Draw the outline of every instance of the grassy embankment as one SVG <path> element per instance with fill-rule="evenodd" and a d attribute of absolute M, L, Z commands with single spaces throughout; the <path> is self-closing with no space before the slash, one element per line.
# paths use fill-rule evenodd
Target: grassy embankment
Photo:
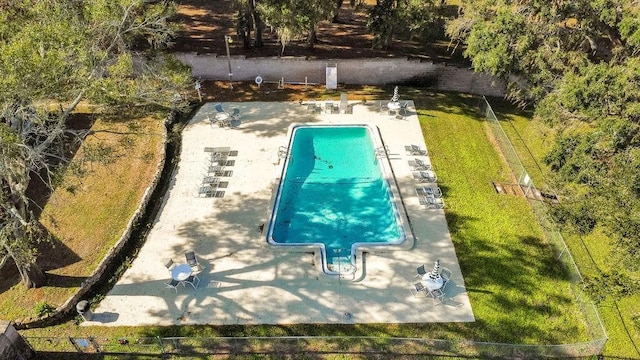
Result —
<path fill-rule="evenodd" d="M 45 304 L 56 307 L 62 304 L 77 291 L 80 285 L 96 268 L 105 255 L 121 236 L 136 209 L 158 166 L 163 146 L 164 125 L 160 118 L 147 118 L 128 121 L 124 118 L 106 120 L 98 117 L 91 128 L 96 133 L 89 136 L 75 154 L 65 173 L 61 178 L 58 186 L 48 199 L 40 216 L 41 223 L 55 238 L 52 244 L 44 246 L 38 263 L 47 271 L 48 285 L 40 288 L 27 290 L 18 282 L 20 278 L 3 279 L 4 288 L 0 295 L 1 318 L 16 321 L 27 321 L 36 317 L 36 310 Z M 75 114 L 77 120 L 91 122 L 91 116 L 86 114 Z M 132 114 L 121 114 L 126 118 L 130 118 Z"/>

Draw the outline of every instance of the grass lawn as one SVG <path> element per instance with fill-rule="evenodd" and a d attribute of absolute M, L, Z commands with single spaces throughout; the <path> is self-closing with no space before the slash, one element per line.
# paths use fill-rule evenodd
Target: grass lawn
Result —
<path fill-rule="evenodd" d="M 519 197 L 497 194 L 492 187 L 492 181 L 508 181 L 512 176 L 487 135 L 487 125 L 477 107 L 479 98 L 453 94 L 435 94 L 422 90 L 402 89 L 401 96 L 415 101 L 431 158 L 441 183 L 447 205 L 446 215 L 476 319 L 474 323 L 417 324 L 397 325 L 378 324 L 354 325 L 229 326 L 223 327 L 196 326 L 135 328 L 79 327 L 72 322 L 55 327 L 22 331 L 25 336 L 60 336 L 91 335 L 107 339 L 148 336 L 250 336 L 325 335 L 418 337 L 452 339 L 465 339 L 488 342 L 535 344 L 561 344 L 583 342 L 590 340 L 563 270 L 555 260 L 550 246 L 546 241 L 527 202 Z M 254 89 L 247 85 L 236 89 L 238 98 L 226 98 L 224 91 L 206 90 L 210 94 L 216 93 L 217 101 L 267 100 L 254 98 L 251 94 Z M 391 92 L 386 89 L 349 89 L 349 98 L 386 99 Z M 301 90 L 290 91 L 288 99 L 337 97 L 336 93 L 326 93 L 319 89 Z M 269 95 L 271 100 L 286 100 L 287 90 Z M 113 213 L 114 209 L 105 210 L 106 214 Z"/>
<path fill-rule="evenodd" d="M 528 112 L 514 112 L 507 102 L 496 99 L 490 99 L 493 108 L 505 131 L 511 140 L 523 163 L 538 188 L 543 189 L 547 186 L 547 177 L 550 171 L 544 163 L 543 159 L 546 153 L 550 150 L 554 140 L 554 134 L 549 128 L 537 121 L 532 120 L 532 114 Z M 608 334 L 609 339 L 604 350 L 604 355 L 625 358 L 640 358 L 640 352 L 636 346 L 640 346 L 640 328 L 634 324 L 633 317 L 639 315 L 640 293 L 619 300 L 609 299 L 597 306 L 601 317 Z M 580 271 L 583 276 L 597 276 L 610 265 L 610 256 L 614 246 L 601 228 L 596 228 L 592 233 L 586 236 L 563 233 L 563 236 Z M 639 278 L 640 274 L 629 274 L 634 278 Z"/>
<path fill-rule="evenodd" d="M 107 252 L 119 239 L 136 209 L 158 166 L 161 156 L 164 128 L 163 121 L 158 118 L 147 118 L 126 122 L 115 119 L 108 121 L 97 119 L 91 129 L 97 133 L 88 137 L 75 154 L 72 164 L 64 175 L 57 189 L 49 198 L 40 216 L 41 223 L 56 239 L 51 245 L 43 248 L 42 252 L 47 255 L 41 257 L 38 262 L 47 272 L 48 286 L 27 290 L 15 279 L 3 279 L 4 291 L 0 292 L 0 307 L 3 319 L 23 321 L 36 316 L 35 309 L 38 304 L 46 303 L 55 307 L 61 305 L 78 289 L 80 285 L 96 268 Z M 88 117 L 80 116 L 83 120 L 90 121 Z"/>

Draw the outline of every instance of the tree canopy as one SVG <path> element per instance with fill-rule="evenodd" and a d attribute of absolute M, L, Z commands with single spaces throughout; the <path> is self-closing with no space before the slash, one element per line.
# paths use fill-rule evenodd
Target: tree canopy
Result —
<path fill-rule="evenodd" d="M 108 111 L 130 106 L 150 106 L 155 108 L 180 109 L 186 106 L 186 102 L 180 95 L 191 81 L 188 69 L 175 60 L 156 51 L 171 44 L 175 29 L 167 20 L 175 10 L 175 6 L 168 2 L 153 5 L 141 0 L 92 0 L 80 2 L 69 0 L 18 0 L 3 3 L 0 13 L 0 138 L 2 157 L 0 164 L 0 265 L 5 265 L 10 258 L 15 263 L 26 286 L 40 286 L 46 279 L 35 263 L 37 252 L 35 244 L 46 237 L 30 208 L 31 204 L 25 192 L 33 175 L 41 176 L 46 184 L 50 184 L 54 173 L 65 160 L 65 144 L 70 138 L 87 136 L 88 132 L 80 133 L 66 127 L 69 116 L 80 102 L 85 100 Z"/>
<path fill-rule="evenodd" d="M 572 1 L 568 2 L 486 0 L 462 2 L 462 17 L 447 23 L 447 32 L 453 40 L 466 44 L 465 55 L 470 58 L 475 70 L 489 72 L 508 82 L 508 97 L 523 106 L 532 105 L 535 109 L 535 118 L 552 126 L 556 131 L 555 144 L 545 160 L 554 174 L 553 184 L 563 201 L 552 209 L 552 214 L 559 223 L 580 234 L 588 234 L 599 226 L 612 238 L 617 249 L 614 255 L 629 271 L 639 271 L 640 262 L 640 175 L 640 8 L 635 0 Z M 631 288 L 639 288 L 628 279 L 621 279 L 621 272 L 614 271 L 611 275 Z"/>

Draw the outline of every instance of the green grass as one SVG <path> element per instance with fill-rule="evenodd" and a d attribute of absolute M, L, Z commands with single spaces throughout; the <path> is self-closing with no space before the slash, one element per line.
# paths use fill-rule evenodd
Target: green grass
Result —
<path fill-rule="evenodd" d="M 554 140 L 554 132 L 539 121 L 532 120 L 532 113 L 513 111 L 510 105 L 504 101 L 496 99 L 489 99 L 491 104 L 505 131 L 513 143 L 525 167 L 539 189 L 544 189 L 547 185 L 547 177 L 550 172 L 543 160 L 546 153 L 550 150 Z M 640 293 L 621 299 L 608 299 L 597 307 L 609 337 L 608 341 L 604 350 L 604 355 L 627 358 L 640 358 L 640 351 L 635 347 L 640 345 L 640 330 L 633 322 L 632 317 L 640 313 L 637 305 L 640 301 Z M 610 266 L 610 255 L 615 250 L 610 240 L 601 228 L 596 228 L 590 235 L 582 236 L 575 234 L 563 233 L 563 237 L 571 253 L 583 276 L 598 276 L 603 270 Z M 632 274 L 632 277 L 638 278 L 640 274 Z"/>
<path fill-rule="evenodd" d="M 555 260 L 550 246 L 546 241 L 527 202 L 516 196 L 495 194 L 491 181 L 507 181 L 510 177 L 509 170 L 487 136 L 487 124 L 477 110 L 478 97 L 450 94 L 434 94 L 420 90 L 405 89 L 403 97 L 414 99 L 431 158 L 441 183 L 447 205 L 446 216 L 476 319 L 474 323 L 325 325 L 253 326 L 185 326 L 132 328 L 118 327 L 79 327 L 73 322 L 50 328 L 22 331 L 27 336 L 93 336 L 109 339 L 149 336 L 264 336 L 327 335 L 442 338 L 518 344 L 562 344 L 582 342 L 590 340 L 563 270 Z"/>

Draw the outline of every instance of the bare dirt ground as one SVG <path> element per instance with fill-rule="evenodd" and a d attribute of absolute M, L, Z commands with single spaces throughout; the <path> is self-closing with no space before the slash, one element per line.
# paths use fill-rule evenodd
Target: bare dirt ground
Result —
<path fill-rule="evenodd" d="M 346 0 L 340 10 L 337 23 L 325 22 L 321 23 L 317 31 L 318 43 L 310 50 L 304 39 L 293 41 L 286 46 L 283 56 L 297 56 L 322 59 L 335 58 L 412 57 L 439 62 L 465 63 L 459 48 L 453 56 L 448 49 L 448 41 L 442 41 L 424 46 L 415 41 L 395 40 L 388 50 L 372 49 L 372 36 L 367 32 L 366 24 L 368 19 L 367 8 L 353 9 Z M 183 0 L 179 2 L 178 14 L 175 20 L 184 28 L 177 39 L 173 51 L 226 54 L 224 35 L 231 35 L 235 41 L 230 46 L 230 53 L 235 56 L 242 55 L 249 57 L 264 57 L 279 56 L 281 49 L 276 33 L 266 27 L 263 39 L 266 46 L 258 48 L 243 49 L 235 30 L 235 19 L 237 12 L 233 7 L 234 0 Z M 366 0 L 367 5 L 375 4 L 374 0 Z"/>

